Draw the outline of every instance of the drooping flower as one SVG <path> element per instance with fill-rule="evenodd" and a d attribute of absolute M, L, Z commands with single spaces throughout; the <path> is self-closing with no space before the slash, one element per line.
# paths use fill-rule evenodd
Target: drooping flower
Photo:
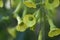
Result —
<path fill-rule="evenodd" d="M 23 32 L 27 29 L 27 25 L 24 23 L 22 22 L 16 26 L 16 30 L 18 31 Z"/>
<path fill-rule="evenodd" d="M 51 0 L 54 2 L 50 3 L 49 4 L 49 0 L 45 0 L 45 8 L 49 9 L 53 9 L 59 6 L 59 0 Z M 52 8 L 52 6 L 53 6 L 53 7 Z"/>
<path fill-rule="evenodd" d="M 31 27 L 35 25 L 36 23 L 36 17 L 35 19 L 34 15 L 28 14 L 23 17 L 23 22 L 29 27 Z"/>
<path fill-rule="evenodd" d="M 51 30 L 50 30 L 48 34 L 49 37 L 52 37 L 60 35 L 60 29 L 56 28 Z"/>
<path fill-rule="evenodd" d="M 29 7 L 30 8 L 36 8 L 36 4 L 32 2 L 26 1 L 24 1 L 25 6 Z"/>
<path fill-rule="evenodd" d="M 53 23 L 52 19 L 48 17 L 48 21 L 50 25 L 50 31 L 48 32 L 48 36 L 51 37 L 57 36 L 60 35 L 60 29 L 56 27 Z"/>

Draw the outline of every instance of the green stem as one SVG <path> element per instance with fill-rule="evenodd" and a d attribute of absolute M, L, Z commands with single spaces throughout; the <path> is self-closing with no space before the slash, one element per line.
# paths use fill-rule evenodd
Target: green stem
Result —
<path fill-rule="evenodd" d="M 17 19 L 19 25 L 22 21 L 20 17 L 19 16 L 16 17 Z"/>
<path fill-rule="evenodd" d="M 44 37 L 43 36 L 45 36 L 45 27 L 43 26 L 42 27 L 40 26 L 41 29 L 39 30 L 38 40 L 43 40 Z M 41 20 L 42 21 L 42 20 Z M 43 24 L 42 24 L 43 25 Z"/>
<path fill-rule="evenodd" d="M 20 1 L 17 7 L 14 11 L 13 13 L 16 14 L 20 11 L 21 7 L 21 3 Z"/>
<path fill-rule="evenodd" d="M 13 14 L 16 19 L 17 17 L 18 25 L 21 21 L 20 15 L 19 17 L 18 15 L 19 10 L 20 12 L 22 2 L 21 0 L 18 5 L 14 11 Z"/>
<path fill-rule="evenodd" d="M 38 40 L 42 40 L 42 30 L 40 30 L 38 38 Z"/>
<path fill-rule="evenodd" d="M 24 7 L 24 8 L 22 19 L 27 13 L 27 9 L 28 8 Z"/>

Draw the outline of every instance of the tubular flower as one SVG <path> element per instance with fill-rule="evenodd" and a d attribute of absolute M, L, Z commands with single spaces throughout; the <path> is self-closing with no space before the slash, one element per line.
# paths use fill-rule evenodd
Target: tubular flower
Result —
<path fill-rule="evenodd" d="M 2 9 L 3 5 L 3 0 L 0 0 L 0 6 Z"/>
<path fill-rule="evenodd" d="M 52 30 L 50 30 L 50 32 L 48 34 L 49 37 L 52 37 L 60 35 L 60 29 L 56 28 Z"/>
<path fill-rule="evenodd" d="M 36 4 L 32 2 L 26 1 L 24 1 L 24 3 L 27 7 L 32 8 L 36 8 Z"/>
<path fill-rule="evenodd" d="M 27 25 L 22 22 L 16 26 L 16 30 L 22 32 L 23 32 L 27 29 Z"/>
<path fill-rule="evenodd" d="M 50 3 L 49 4 L 49 0 L 45 0 L 45 7 L 48 9 L 53 9 L 59 6 L 59 0 L 51 0 L 54 2 Z M 52 6 L 53 6 L 53 7 L 52 8 Z"/>
<path fill-rule="evenodd" d="M 60 29 L 58 28 L 56 28 L 56 27 L 53 23 L 52 19 L 48 17 L 48 21 L 50 25 L 50 30 L 48 34 L 49 37 L 52 37 L 60 35 Z"/>
<path fill-rule="evenodd" d="M 23 18 L 23 22 L 29 27 L 31 27 L 35 25 L 36 23 L 36 17 L 35 19 L 34 15 L 28 14 L 29 15 L 25 15 Z"/>

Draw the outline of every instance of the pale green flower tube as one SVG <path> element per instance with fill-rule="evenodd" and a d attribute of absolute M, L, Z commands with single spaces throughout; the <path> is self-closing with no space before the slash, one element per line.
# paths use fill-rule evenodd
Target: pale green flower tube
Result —
<path fill-rule="evenodd" d="M 21 3 L 20 1 L 13 13 L 16 14 L 18 13 L 21 8 Z"/>
<path fill-rule="evenodd" d="M 36 18 L 36 19 L 40 18 L 40 9 L 38 9 L 38 10 L 33 13 L 33 14 Z"/>
<path fill-rule="evenodd" d="M 5 8 L 7 9 L 11 9 L 11 5 L 10 0 L 7 0 L 5 4 Z"/>
<path fill-rule="evenodd" d="M 40 9 L 38 9 L 38 10 L 33 13 L 33 14 L 35 17 L 37 22 L 39 23 L 41 19 L 40 14 L 41 16 Z"/>
<path fill-rule="evenodd" d="M 18 22 L 19 25 L 22 21 L 20 17 L 18 16 L 16 16 L 16 18 Z"/>
<path fill-rule="evenodd" d="M 22 18 L 27 14 L 27 7 L 24 7 L 24 9 L 23 13 Z"/>

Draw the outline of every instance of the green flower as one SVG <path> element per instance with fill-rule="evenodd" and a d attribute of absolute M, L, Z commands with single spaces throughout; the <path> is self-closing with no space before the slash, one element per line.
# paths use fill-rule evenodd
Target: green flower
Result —
<path fill-rule="evenodd" d="M 48 21 L 50 25 L 50 30 L 48 34 L 49 37 L 52 37 L 60 35 L 60 29 L 58 28 L 56 28 L 56 27 L 53 23 L 52 19 L 48 17 Z"/>
<path fill-rule="evenodd" d="M 56 28 L 51 30 L 50 30 L 48 34 L 49 37 L 52 37 L 60 35 L 60 29 Z"/>
<path fill-rule="evenodd" d="M 31 27 L 35 25 L 36 23 L 36 18 L 33 16 L 35 15 L 29 14 L 25 15 L 23 18 L 23 22 L 29 27 Z"/>
<path fill-rule="evenodd" d="M 23 32 L 27 29 L 27 25 L 24 23 L 22 22 L 16 26 L 16 30 L 18 31 Z"/>
<path fill-rule="evenodd" d="M 32 2 L 26 1 L 24 1 L 25 6 L 29 7 L 30 8 L 36 8 L 36 4 Z"/>
<path fill-rule="evenodd" d="M 49 3 L 49 0 L 45 0 L 45 8 L 49 9 L 53 9 L 59 6 L 59 0 L 53 0 L 53 2 L 51 3 Z M 53 6 L 53 7 L 52 8 L 52 6 Z"/>

